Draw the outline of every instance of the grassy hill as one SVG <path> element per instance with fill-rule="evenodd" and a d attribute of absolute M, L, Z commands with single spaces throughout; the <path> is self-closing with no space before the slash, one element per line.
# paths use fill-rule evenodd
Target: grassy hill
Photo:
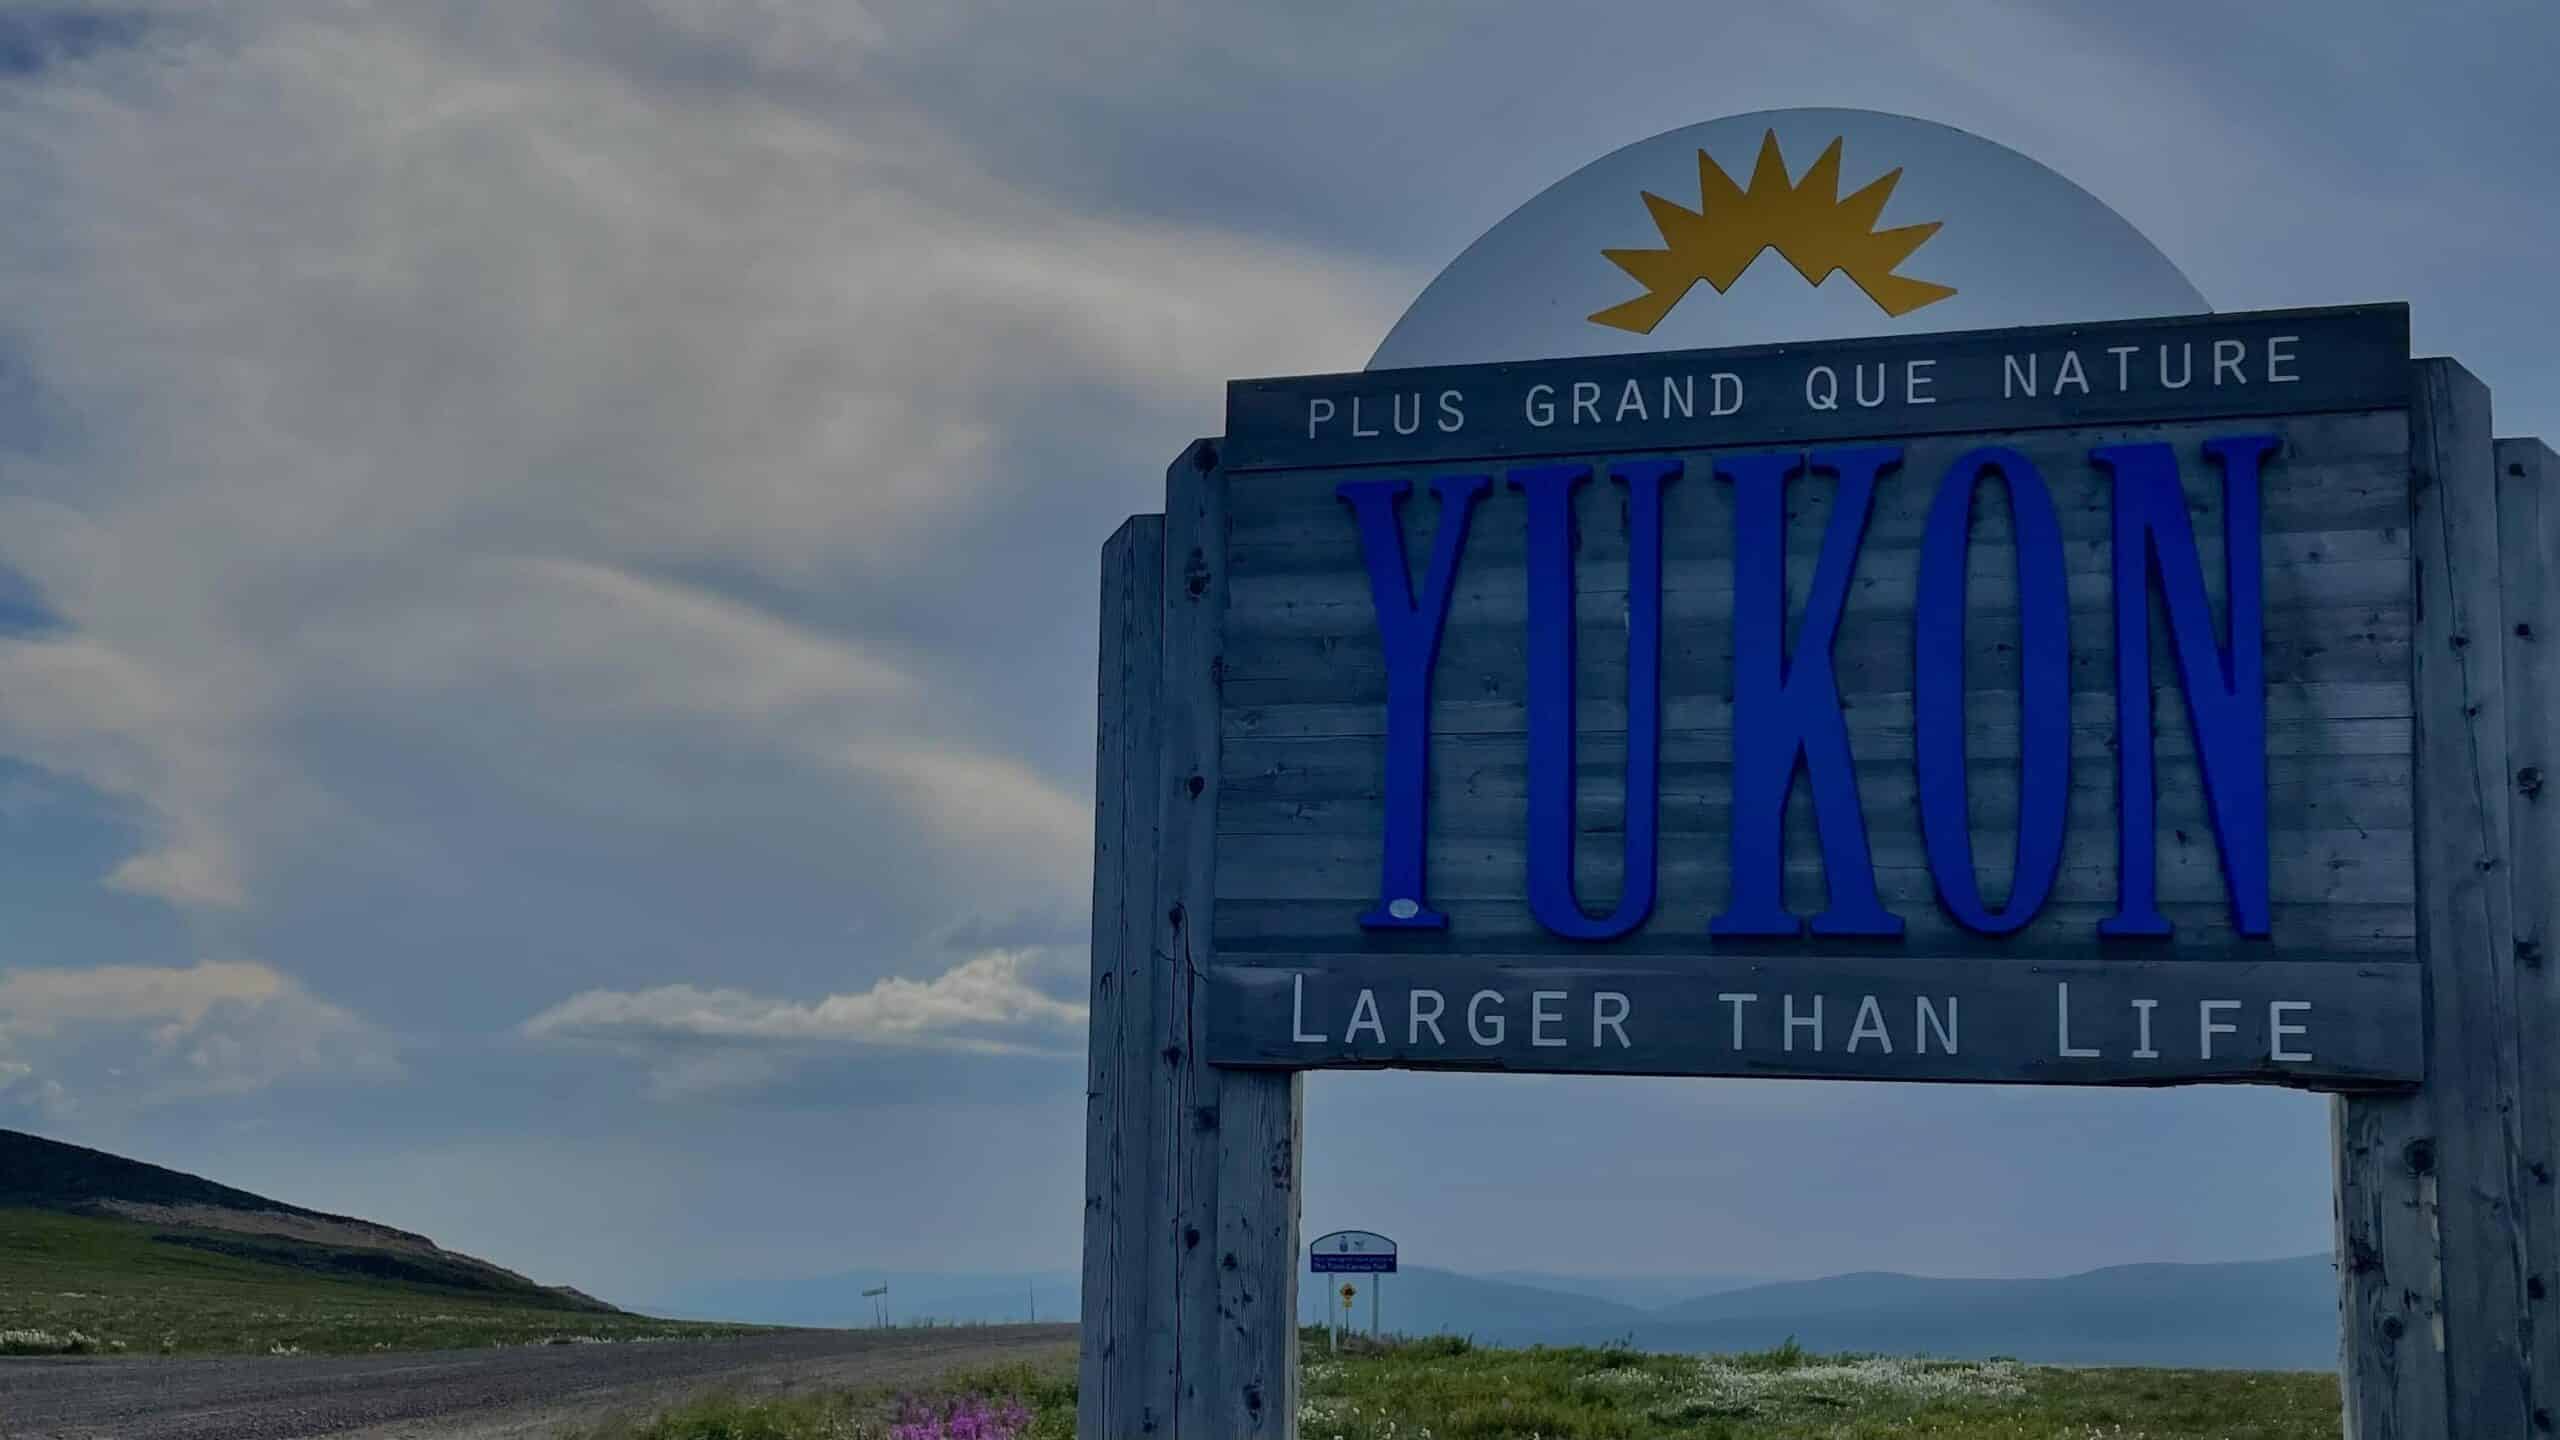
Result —
<path fill-rule="evenodd" d="M 176 1171 L 16 1131 L 0 1130 L 0 1352 L 353 1350 L 731 1332 L 741 1327 L 678 1324 L 627 1313 L 566 1287 L 549 1286 L 406 1231 L 298 1207 Z"/>

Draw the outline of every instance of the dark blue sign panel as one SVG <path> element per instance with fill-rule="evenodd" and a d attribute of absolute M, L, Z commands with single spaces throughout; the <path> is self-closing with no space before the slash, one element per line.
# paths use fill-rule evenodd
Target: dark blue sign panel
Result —
<path fill-rule="evenodd" d="M 2407 308 L 2398 304 L 2261 312 L 1703 351 L 1685 351 L 1230 382 L 1222 464 L 1229 470 L 1352 465 L 1830 440 L 1855 436 L 1984 433 L 2035 426 L 2338 412 L 2401 407 L 2406 402 L 2409 335 Z"/>
<path fill-rule="evenodd" d="M 1310 1268 L 1313 1273 L 1396 1273 L 1397 1249 L 1394 1241 L 1375 1232 L 1359 1231 L 1335 1231 L 1310 1243 Z"/>
<path fill-rule="evenodd" d="M 2405 311 L 2380 307 L 1236 385 L 1225 457 L 1225 491 L 1228 560 L 1211 1060 L 1248 1065 L 1366 1065 L 2140 1083 L 2236 1078 L 2334 1089 L 2406 1083 L 2420 1075 L 2413 858 Z M 1406 408 L 1333 429 L 1342 402 L 1426 379 L 1460 397 L 1519 396 L 1514 419 L 1431 431 Z M 1833 404 L 1812 375 L 1923 366 L 1944 388 Z M 1592 409 L 1561 447 L 1537 396 L 1583 396 L 1613 364 L 1632 415 Z M 1727 412 L 1646 407 L 1694 373 Z M 1802 407 L 1750 408 L 1763 372 L 1805 381 Z M 2114 389 L 2088 383 L 2095 356 L 2113 364 Z"/>

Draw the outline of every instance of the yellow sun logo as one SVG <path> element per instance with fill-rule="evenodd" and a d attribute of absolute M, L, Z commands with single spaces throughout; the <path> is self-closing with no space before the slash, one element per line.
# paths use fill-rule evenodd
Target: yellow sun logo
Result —
<path fill-rule="evenodd" d="M 1649 334 L 1699 280 L 1725 293 L 1763 251 L 1774 247 L 1809 283 L 1817 286 L 1834 271 L 1843 272 L 1888 315 L 1897 317 L 1955 294 L 1954 288 L 1895 274 L 1896 268 L 1942 227 L 1937 221 L 1880 231 L 1873 229 L 1903 172 L 1897 168 L 1843 199 L 1838 196 L 1843 139 L 1833 140 L 1799 182 L 1791 182 L 1773 129 L 1764 136 L 1747 189 L 1738 186 L 1703 149 L 1698 152 L 1701 204 L 1695 212 L 1647 191 L 1642 196 L 1665 243 L 1664 249 L 1606 249 L 1603 256 L 1646 287 L 1647 294 L 1588 316 L 1592 322 L 1641 334 Z"/>

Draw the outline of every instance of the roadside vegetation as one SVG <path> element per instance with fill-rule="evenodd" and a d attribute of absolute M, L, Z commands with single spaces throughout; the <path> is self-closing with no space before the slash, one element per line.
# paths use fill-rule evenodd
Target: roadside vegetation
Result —
<path fill-rule="evenodd" d="M 2337 1382 L 2323 1373 L 2060 1368 L 2006 1362 L 1812 1356 L 1792 1343 L 1759 1353 L 1708 1357 L 1648 1355 L 1625 1348 L 1483 1349 L 1451 1337 L 1350 1344 L 1330 1354 L 1322 1329 L 1305 1334 L 1299 1433 L 1307 1440 L 1871 1440 L 1914 1436 L 1951 1440 L 2336 1440 L 2341 1433 Z M 950 1377 L 929 1397 L 870 1391 L 756 1400 L 714 1394 L 660 1415 L 565 1432 L 562 1440 L 1065 1440 L 1074 1435 L 1075 1381 L 1065 1368 L 1020 1368 Z"/>
<path fill-rule="evenodd" d="M 697 1337 L 749 1333 L 754 1327 L 677 1322 L 459 1287 L 331 1273 L 288 1262 L 291 1254 L 323 1248 L 240 1244 L 238 1237 L 190 1235 L 130 1221 L 28 1209 L 0 1209 L 0 1354 L 236 1353 L 282 1354 Z"/>
<path fill-rule="evenodd" d="M 561 1432 L 558 1440 L 1075 1440 L 1076 1383 L 1072 1365 L 1020 1365 L 954 1373 L 927 1391 L 881 1389 L 756 1398 L 716 1390 L 653 1417 L 618 1417 Z"/>

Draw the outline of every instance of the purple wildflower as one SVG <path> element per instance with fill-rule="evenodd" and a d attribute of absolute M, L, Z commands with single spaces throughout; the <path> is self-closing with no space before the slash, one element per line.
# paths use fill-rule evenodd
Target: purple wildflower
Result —
<path fill-rule="evenodd" d="M 910 1398 L 902 1400 L 897 1420 L 890 1430 L 890 1440 L 1016 1440 L 1032 1421 L 1032 1413 L 1016 1399 L 1008 1398 L 1000 1402 L 977 1396 L 962 1396 L 937 1404 Z"/>

